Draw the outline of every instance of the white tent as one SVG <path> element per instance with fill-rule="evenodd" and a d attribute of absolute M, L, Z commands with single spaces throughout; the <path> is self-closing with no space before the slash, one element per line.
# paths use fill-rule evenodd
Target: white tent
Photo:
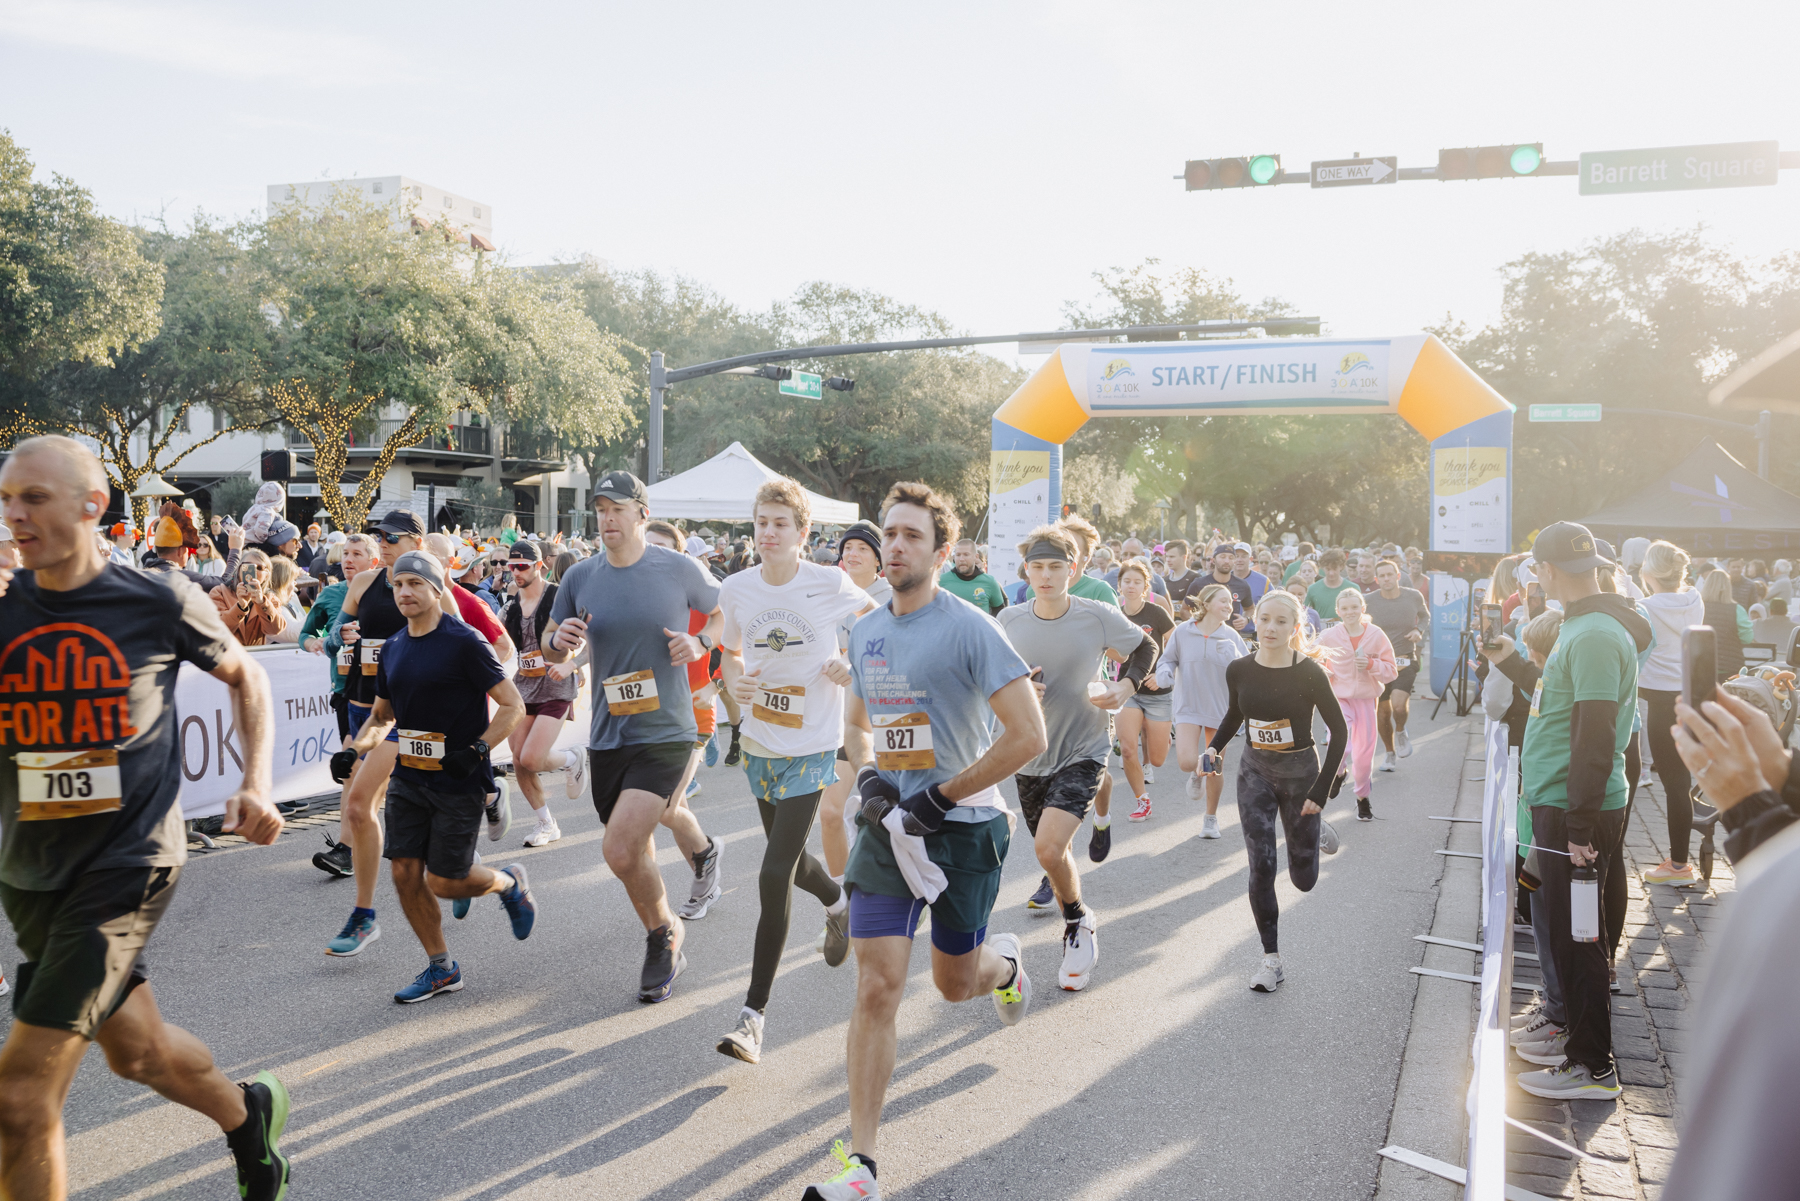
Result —
<path fill-rule="evenodd" d="M 752 518 L 753 497 L 760 486 L 780 475 L 763 464 L 737 441 L 718 454 L 690 470 L 648 486 L 649 506 L 652 517 L 667 519 L 714 520 L 748 523 Z M 814 523 L 846 525 L 859 519 L 859 505 L 826 497 L 807 490 Z"/>

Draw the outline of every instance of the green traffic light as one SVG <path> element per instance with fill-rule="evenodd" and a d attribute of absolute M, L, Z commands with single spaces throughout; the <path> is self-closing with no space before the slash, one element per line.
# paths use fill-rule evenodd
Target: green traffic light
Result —
<path fill-rule="evenodd" d="M 1265 155 L 1252 158 L 1249 167 L 1249 173 L 1253 182 L 1257 184 L 1267 184 L 1273 179 L 1278 169 L 1277 160 L 1272 156 Z"/>
<path fill-rule="evenodd" d="M 1534 145 L 1521 145 L 1514 149 L 1510 157 L 1510 168 L 1516 175 L 1529 175 L 1536 171 L 1542 162 L 1542 155 Z"/>

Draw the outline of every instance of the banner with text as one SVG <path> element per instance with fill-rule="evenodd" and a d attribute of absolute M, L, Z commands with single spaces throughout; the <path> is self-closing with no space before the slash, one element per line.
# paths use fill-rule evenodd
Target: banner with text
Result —
<path fill-rule="evenodd" d="M 1450 431 L 1430 443 L 1431 551 L 1503 555 L 1511 550 L 1511 465 L 1513 412 L 1488 416 Z M 1460 638 L 1469 621 L 1469 579 L 1432 572 L 1428 597 L 1432 612 L 1431 690 L 1440 696 L 1457 664 Z"/>
<path fill-rule="evenodd" d="M 1018 580 L 1019 558 L 1016 547 L 1032 529 L 1060 516 L 1062 447 L 995 421 L 991 454 L 989 508 L 985 538 L 989 545 L 989 571 L 1004 589 Z"/>

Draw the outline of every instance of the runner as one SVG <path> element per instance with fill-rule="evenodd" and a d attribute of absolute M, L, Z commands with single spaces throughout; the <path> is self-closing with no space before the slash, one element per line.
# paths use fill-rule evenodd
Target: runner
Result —
<path fill-rule="evenodd" d="M 670 811 L 690 767 L 697 735 L 685 665 L 708 655 L 719 623 L 718 584 L 694 558 L 645 542 L 649 510 L 645 485 L 628 471 L 612 471 L 596 484 L 594 501 L 604 553 L 575 564 L 561 581 L 543 642 L 546 660 L 560 663 L 588 644 L 597 686 L 590 739 L 590 788 L 604 831 L 603 852 L 607 865 L 623 884 L 648 935 L 638 999 L 648 1003 L 666 1001 L 685 966 L 685 929 L 670 909 L 654 850 L 654 829 L 668 817 L 677 845 L 694 870 L 694 886 L 681 916 L 698 920 L 720 895 L 721 844 L 707 836 L 689 809 Z M 710 615 L 701 634 L 686 634 L 690 609 Z"/>
<path fill-rule="evenodd" d="M 516 780 L 535 817 L 533 829 L 524 840 L 525 847 L 544 846 L 563 837 L 545 798 L 539 774 L 562 770 L 567 798 L 578 799 L 586 780 L 587 758 L 578 748 L 557 752 L 553 745 L 574 705 L 578 690 L 574 662 L 547 663 L 541 648 L 541 625 L 551 610 L 558 587 L 545 581 L 540 549 L 535 542 L 522 540 L 511 546 L 506 566 L 518 588 L 502 610 L 500 619 L 509 640 L 521 650 L 515 681 L 525 705 L 525 717 L 509 736 Z"/>
<path fill-rule="evenodd" d="M 940 586 L 993 616 L 997 615 L 1008 603 L 999 583 L 981 565 L 978 549 L 973 539 L 963 538 L 955 547 L 952 568 L 941 576 Z"/>
<path fill-rule="evenodd" d="M 802 560 L 799 554 L 812 519 L 807 494 L 794 480 L 776 477 L 757 489 L 752 512 L 760 566 L 728 578 L 720 588 L 722 666 L 726 686 L 747 710 L 744 734 L 745 768 L 767 841 L 759 878 L 761 912 L 755 938 L 750 986 L 736 1026 L 716 1044 L 718 1051 L 752 1064 L 759 1062 L 770 990 L 786 946 L 795 884 L 819 899 L 826 909 L 825 963 L 836 968 L 849 953 L 849 912 L 844 890 L 805 848 L 824 787 L 836 780 L 836 757 L 843 740 L 844 687 L 850 680 L 849 664 L 838 654 L 836 628 L 846 619 L 873 611 L 873 601 L 841 570 Z"/>
<path fill-rule="evenodd" d="M 1246 611 L 1252 611 L 1269 587 L 1269 578 L 1261 572 L 1252 568 L 1253 549 L 1248 543 L 1239 541 L 1232 548 L 1232 572 L 1235 579 L 1245 584 L 1249 590 L 1250 600 L 1245 606 Z"/>
<path fill-rule="evenodd" d="M 716 700 L 724 691 L 717 667 L 722 654 L 716 643 L 706 656 L 686 664 L 689 695 L 697 730 L 694 760 L 682 782 L 680 798 L 671 805 L 661 823 L 673 831 L 677 822 L 684 822 L 679 812 L 704 791 L 696 770 L 703 755 L 708 767 L 716 765 L 718 754 L 716 742 L 717 725 Z M 646 544 L 682 551 L 684 543 L 680 530 L 670 522 L 651 520 L 645 527 Z M 711 615 L 690 610 L 687 632 L 696 635 L 705 629 Z M 705 556 L 694 556 L 705 567 Z M 734 746 L 739 733 L 734 729 Z"/>
<path fill-rule="evenodd" d="M 1309 892 L 1317 881 L 1319 853 L 1336 851 L 1336 833 L 1320 816 L 1348 739 L 1344 718 L 1324 669 L 1317 662 L 1324 652 L 1303 635 L 1299 603 L 1286 591 L 1271 591 L 1256 610 L 1257 652 L 1232 662 L 1226 669 L 1230 705 L 1204 756 L 1201 770 L 1213 775 L 1221 772 L 1221 754 L 1242 725 L 1246 731 L 1246 748 L 1237 773 L 1237 804 L 1249 859 L 1249 899 L 1263 945 L 1264 958 L 1249 987 L 1257 992 L 1274 993 L 1284 978 L 1277 937 L 1278 913 L 1275 891 L 1277 820 L 1285 835 L 1290 880 L 1301 892 Z M 1322 767 L 1311 735 L 1315 711 L 1326 724 L 1330 738 Z"/>
<path fill-rule="evenodd" d="M 1331 652 L 1322 659 L 1348 728 L 1347 756 L 1340 757 L 1353 782 L 1358 821 L 1373 821 L 1370 798 L 1373 760 L 1376 743 L 1376 702 L 1384 687 L 1398 675 L 1393 647 L 1384 631 L 1365 622 L 1366 602 L 1363 593 L 1348 589 L 1337 594 L 1337 624 L 1327 628 L 1317 642 Z M 1335 796 L 1342 779 L 1335 776 L 1328 796 Z"/>
<path fill-rule="evenodd" d="M 1326 550 L 1319 558 L 1318 565 L 1325 575 L 1309 585 L 1305 603 L 1327 621 L 1335 619 L 1337 594 L 1343 590 L 1358 588 L 1355 582 L 1344 574 L 1348 560 L 1344 551 L 1334 547 Z"/>
<path fill-rule="evenodd" d="M 353 735 L 350 729 L 345 689 L 351 667 L 342 650 L 333 651 L 329 644 L 329 632 L 340 611 L 349 586 L 345 579 L 324 587 L 308 613 L 299 635 L 299 644 L 304 650 L 325 656 L 333 709 L 336 714 L 341 747 L 348 744 Z M 348 580 L 371 568 L 377 560 L 374 538 L 356 533 L 341 543 L 340 564 Z M 352 874 L 352 867 L 349 847 L 328 838 L 328 850 L 321 855 L 332 862 L 331 874 L 341 876 Z"/>
<path fill-rule="evenodd" d="M 805 1190 L 804 1201 L 868 1201 L 879 1197 L 874 1154 L 883 1101 L 896 1062 L 896 1014 L 905 989 L 914 933 L 926 905 L 931 906 L 932 973 L 941 996 L 954 1003 L 991 993 L 1003 1024 L 1016 1025 L 1030 1006 L 1030 985 L 1016 934 L 986 934 L 1011 833 L 1010 816 L 996 785 L 1047 749 L 1043 719 L 1024 664 L 992 619 L 941 590 L 936 583 L 961 525 L 953 508 L 922 483 L 896 484 L 884 501 L 882 558 L 893 601 L 860 620 L 854 630 L 852 695 L 846 702 L 851 723 L 875 737 L 874 764 L 860 767 L 858 784 L 864 803 L 848 869 L 852 945 L 857 959 L 858 991 L 846 1041 L 853 1146 L 835 1148 L 844 1171 Z M 1000 737 L 990 742 L 990 718 L 998 719 Z"/>
<path fill-rule="evenodd" d="M 1430 621 L 1430 610 L 1421 592 L 1402 584 L 1399 565 L 1385 560 L 1375 567 L 1376 591 L 1365 595 L 1368 618 L 1387 636 L 1393 648 L 1398 675 L 1385 685 L 1377 706 L 1377 724 L 1383 748 L 1377 759 L 1377 770 L 1394 771 L 1396 757 L 1403 758 L 1412 755 L 1412 744 L 1406 732 L 1411 695 L 1419 669 L 1419 650 Z"/>
<path fill-rule="evenodd" d="M 240 1197 L 276 1201 L 287 1193 L 290 1163 L 279 1145 L 290 1107 L 284 1084 L 267 1070 L 236 1086 L 218 1070 L 207 1047 L 191 1034 L 162 1020 L 142 952 L 172 900 L 186 857 L 175 696 L 179 665 L 190 661 L 226 685 L 244 773 L 240 787 L 226 800 L 224 828 L 260 845 L 273 844 L 284 823 L 270 802 L 273 708 L 268 678 L 229 634 L 209 598 L 184 578 L 111 564 L 95 531 L 112 491 L 98 459 L 72 439 L 50 435 L 20 441 L 0 470 L 0 504 L 24 571 L 0 566 L 0 672 L 8 682 L 6 703 L 0 705 L 0 741 L 9 763 L 0 776 L 0 898 L 22 956 L 12 1000 L 13 1022 L 0 1049 L 0 1196 L 62 1199 L 68 1189 L 63 1107 L 88 1045 L 99 1042 L 113 1071 L 215 1121 L 236 1161 Z M 72 663 L 68 676 L 35 665 Z"/>
<path fill-rule="evenodd" d="M 1222 788 L 1221 773 L 1200 774 L 1201 750 L 1224 721 L 1231 704 L 1225 669 L 1234 661 L 1251 653 L 1247 645 L 1230 623 L 1237 599 L 1226 585 L 1214 583 L 1201 589 L 1193 598 L 1195 617 L 1173 628 L 1158 664 L 1157 681 L 1159 688 L 1171 692 L 1178 765 L 1186 778 L 1186 793 L 1190 800 L 1206 800 L 1201 839 L 1221 838 L 1217 815 Z"/>
<path fill-rule="evenodd" d="M 859 520 L 844 530 L 838 543 L 839 567 L 879 606 L 884 605 L 892 598 L 892 588 L 881 575 L 881 531 L 871 521 Z M 845 821 L 845 806 L 853 785 L 850 771 L 840 768 L 837 781 L 826 788 L 820 806 L 821 841 L 825 865 L 835 881 L 841 886 L 849 852 L 850 840 Z M 852 758 L 849 751 L 863 735 L 846 718 L 845 738 L 837 753 L 839 762 L 848 764 Z M 838 626 L 839 649 L 848 652 L 851 629 L 856 618 L 850 617 Z M 822 930 L 815 946 L 822 951 L 827 932 Z M 866 760 L 869 752 L 865 749 L 861 757 Z"/>
<path fill-rule="evenodd" d="M 1015 775 L 1020 804 L 1045 876 L 1027 907 L 1042 910 L 1057 902 L 1065 922 L 1060 987 L 1073 992 L 1085 987 L 1098 956 L 1096 917 L 1082 902 L 1080 881 L 1070 846 L 1099 791 L 1110 741 L 1109 711 L 1120 709 L 1152 669 L 1158 644 L 1117 607 L 1068 595 L 1076 546 L 1066 530 L 1048 524 L 1032 531 L 1018 547 L 1035 595 L 1027 605 L 1010 607 L 1000 615 L 1001 629 L 1026 663 L 1044 715 L 1048 747 Z M 1109 650 L 1126 660 L 1120 680 L 1100 683 L 1100 671 Z M 1145 588 L 1147 571 L 1139 558 L 1132 561 L 1131 579 L 1138 589 Z"/>
<path fill-rule="evenodd" d="M 1172 694 L 1152 672 L 1143 678 L 1137 691 L 1127 699 L 1115 717 L 1116 738 L 1122 752 L 1124 773 L 1137 803 L 1128 820 L 1140 822 L 1151 817 L 1152 807 L 1146 786 L 1152 779 L 1148 770 L 1165 762 L 1171 742 Z M 1148 573 L 1141 558 L 1125 562 L 1120 575 L 1121 611 L 1153 642 L 1157 659 L 1176 623 L 1167 611 L 1151 600 L 1144 578 Z"/>
<path fill-rule="evenodd" d="M 450 618 L 441 603 L 448 584 L 441 562 L 427 551 L 413 551 L 398 557 L 391 570 L 393 598 L 408 625 L 385 640 L 377 670 L 375 706 L 350 746 L 332 757 L 332 774 L 348 776 L 360 758 L 382 741 L 395 745 L 397 760 L 387 789 L 385 850 L 400 904 L 430 961 L 414 980 L 394 994 L 396 1003 L 416 1003 L 464 987 L 459 964 L 451 959 L 442 933 L 440 898 L 462 901 L 498 894 L 517 940 L 529 937 L 537 909 L 523 866 L 515 863 L 501 873 L 476 863 L 476 844 L 494 782 L 489 752 L 524 717 L 524 702 L 484 638 L 467 624 Z M 498 706 L 489 721 L 487 698 Z"/>
<path fill-rule="evenodd" d="M 1071 513 L 1056 523 L 1066 530 L 1074 539 L 1081 558 L 1074 566 L 1069 595 L 1083 599 L 1101 601 L 1117 607 L 1120 601 L 1115 591 L 1102 579 L 1086 574 L 1095 547 L 1103 549 L 1097 529 L 1083 517 Z M 1110 801 L 1112 786 L 1110 771 L 1103 771 L 1094 807 L 1094 817 L 1088 850 L 1090 861 L 1097 863 L 1104 861 L 1110 851 Z M 1022 591 L 1018 603 L 1028 604 L 1034 594 L 1030 580 L 1021 578 Z M 1022 562 L 1019 568 L 1022 578 L 1026 569 Z"/>

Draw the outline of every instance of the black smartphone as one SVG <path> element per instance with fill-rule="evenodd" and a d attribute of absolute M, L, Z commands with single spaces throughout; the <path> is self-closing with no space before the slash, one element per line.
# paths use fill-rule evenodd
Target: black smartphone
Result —
<path fill-rule="evenodd" d="M 1043 669 L 1040 667 L 1034 667 L 1030 669 L 1029 678 L 1033 683 L 1041 683 L 1043 680 Z"/>
<path fill-rule="evenodd" d="M 1698 711 L 1703 703 L 1715 699 L 1717 687 L 1715 630 L 1706 624 L 1687 627 L 1682 636 L 1682 698 L 1685 704 Z"/>
<path fill-rule="evenodd" d="M 1497 648 L 1503 635 L 1503 607 L 1498 604 L 1482 604 L 1481 609 L 1481 635 L 1483 647 L 1491 649 Z"/>

